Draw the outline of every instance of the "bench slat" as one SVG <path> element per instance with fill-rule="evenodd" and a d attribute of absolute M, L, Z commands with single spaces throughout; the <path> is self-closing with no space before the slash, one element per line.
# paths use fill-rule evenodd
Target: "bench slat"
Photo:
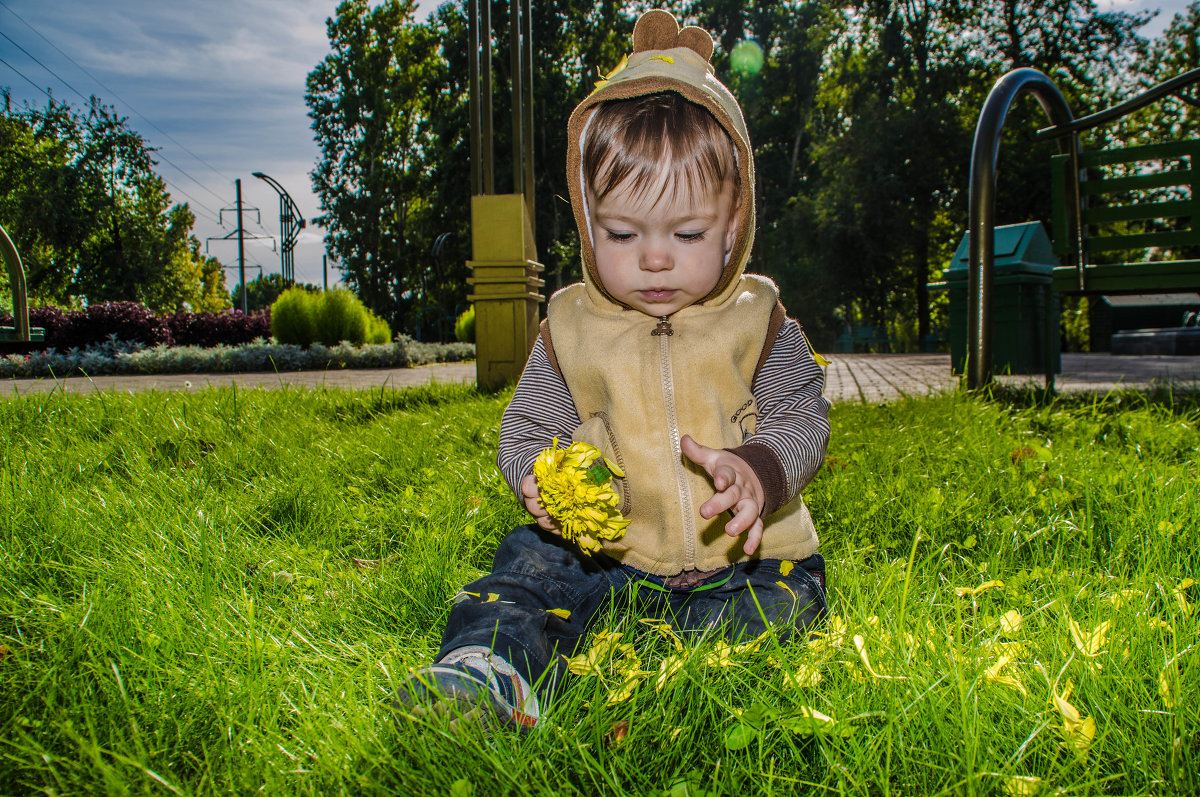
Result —
<path fill-rule="evenodd" d="M 1173 200 L 1139 205 L 1127 205 L 1092 208 L 1087 209 L 1082 213 L 1085 223 L 1103 223 L 1123 221 L 1178 218 L 1191 216 L 1193 204 L 1192 200 Z"/>
<path fill-rule="evenodd" d="M 1200 230 L 1183 230 L 1107 236 L 1092 236 L 1087 239 L 1088 251 L 1093 252 L 1102 252 L 1128 250 L 1139 250 L 1151 247 L 1171 248 L 1200 245 Z"/>
<path fill-rule="evenodd" d="M 1184 157 L 1200 154 L 1200 141 L 1189 140 L 1182 141 L 1082 152 L 1079 157 L 1080 165 L 1087 167 Z"/>
<path fill-rule="evenodd" d="M 1200 260 L 1166 261 L 1090 266 L 1085 270 L 1086 292 L 1094 294 L 1141 293 L 1200 290 Z M 1075 268 L 1068 266 L 1054 268 L 1053 289 L 1061 293 L 1080 294 Z"/>
<path fill-rule="evenodd" d="M 1169 187 L 1188 187 L 1193 183 L 1192 170 L 1177 170 L 1168 172 L 1160 172 L 1113 178 L 1090 179 L 1081 183 L 1081 193 L 1086 196 L 1093 196 L 1130 191 Z"/>

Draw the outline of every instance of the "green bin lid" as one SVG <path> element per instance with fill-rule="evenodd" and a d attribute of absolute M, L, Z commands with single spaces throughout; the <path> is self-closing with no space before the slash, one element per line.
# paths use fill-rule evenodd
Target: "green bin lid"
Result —
<path fill-rule="evenodd" d="M 1040 221 L 996 227 L 994 231 L 994 267 L 997 273 L 1007 274 L 1026 273 L 1040 275 L 1052 275 L 1053 269 L 1060 264 L 1053 251 L 1051 243 Z M 964 233 L 946 272 L 962 272 L 964 277 L 969 266 L 968 235 Z"/>

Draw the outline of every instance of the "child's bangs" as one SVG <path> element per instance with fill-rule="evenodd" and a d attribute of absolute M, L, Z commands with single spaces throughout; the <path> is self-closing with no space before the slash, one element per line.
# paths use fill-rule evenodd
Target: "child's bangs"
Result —
<path fill-rule="evenodd" d="M 664 198 L 670 201 L 716 192 L 728 178 L 738 183 L 732 140 L 708 112 L 672 91 L 628 100 L 608 102 L 600 106 L 591 120 L 583 152 L 584 176 L 593 195 L 600 200 L 619 187 L 628 191 L 632 200 L 639 203 L 649 200 L 651 208 Z"/>

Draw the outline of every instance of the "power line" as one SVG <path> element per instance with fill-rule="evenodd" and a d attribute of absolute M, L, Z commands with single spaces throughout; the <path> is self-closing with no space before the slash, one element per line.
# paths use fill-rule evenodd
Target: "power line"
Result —
<path fill-rule="evenodd" d="M 193 202 L 195 206 L 208 212 L 204 217 L 205 219 L 222 227 L 225 228 L 224 224 L 219 221 L 218 214 L 212 209 L 181 188 L 160 175 L 158 176 L 162 179 L 164 183 L 172 188 L 176 192 L 185 196 Z M 54 99 L 51 93 L 45 89 L 39 86 L 30 78 L 24 73 L 0 57 L 0 63 L 7 67 L 27 81 L 33 87 L 47 96 L 50 100 Z M 222 199 L 220 196 L 213 193 L 218 199 Z M 47 71 L 51 71 L 51 74 L 55 74 L 52 71 L 47 69 Z M 186 175 L 190 177 L 186 172 L 182 172 Z M 1 31 L 0 35 L 4 35 Z M 163 160 L 167 160 L 164 156 Z M 6 35 L 5 38 L 9 38 Z M 190 178 L 194 180 L 196 178 Z M 205 187 L 201 184 L 202 187 Z"/>
<path fill-rule="evenodd" d="M 45 94 L 48 98 L 53 99 L 52 95 L 46 89 L 39 86 L 31 79 L 22 72 L 0 57 L 0 62 L 16 73 L 28 82 L 37 90 Z"/>
<path fill-rule="evenodd" d="M 138 111 L 132 104 L 123 98 L 65 52 L 27 21 L 0 0 L 0 6 L 14 16 L 44 41 L 99 85 L 112 96 L 116 98 L 127 106 L 139 117 L 198 161 L 207 167 L 225 181 L 232 182 L 232 179 L 222 173 L 210 163 L 195 153 Z"/>
<path fill-rule="evenodd" d="M 0 36 L 2 36 L 24 53 L 27 56 L 57 79 L 86 102 L 90 100 L 76 89 L 68 82 L 43 63 L 35 56 L 6 34 L 0 29 Z"/>
<path fill-rule="evenodd" d="M 140 117 L 199 161 L 224 178 L 217 170 L 137 111 L 133 106 L 118 95 L 48 39 L 29 23 L 0 0 L 0 4 L 47 43 L 100 85 L 127 105 Z M 90 99 L 1 30 L 0 35 L 9 41 L 27 56 L 77 95 L 86 103 L 90 103 Z M 170 165 L 187 178 L 222 202 L 224 198 L 159 151 L 155 152 L 160 160 Z M 215 217 L 217 213 L 186 192 L 162 178 L 180 193 L 190 198 L 198 207 L 202 207 Z M 38 87 L 31 79 L 6 62 L 4 63 L 52 99 L 52 94 Z M 220 224 L 223 229 L 226 225 Z"/>

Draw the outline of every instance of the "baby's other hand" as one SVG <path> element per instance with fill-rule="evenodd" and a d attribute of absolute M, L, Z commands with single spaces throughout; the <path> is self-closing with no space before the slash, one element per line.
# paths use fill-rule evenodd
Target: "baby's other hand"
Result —
<path fill-rule="evenodd" d="M 561 536 L 561 529 L 557 521 L 552 518 L 541 503 L 536 479 L 531 473 L 523 479 L 520 486 L 525 507 L 541 528 Z"/>
<path fill-rule="evenodd" d="M 743 549 L 747 555 L 753 554 L 760 544 L 763 533 L 763 524 L 760 516 L 765 505 L 765 494 L 758 476 L 745 460 L 730 452 L 700 445 L 686 434 L 681 441 L 681 447 L 685 456 L 694 463 L 704 468 L 712 480 L 716 493 L 700 507 L 703 518 L 710 519 L 726 511 L 732 511 L 733 517 L 725 526 L 726 533 L 731 536 L 747 534 Z"/>

